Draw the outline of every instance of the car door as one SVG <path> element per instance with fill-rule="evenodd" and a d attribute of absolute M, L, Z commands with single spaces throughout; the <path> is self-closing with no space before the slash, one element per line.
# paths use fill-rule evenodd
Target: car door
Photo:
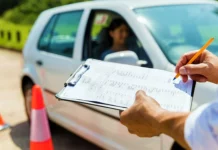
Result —
<path fill-rule="evenodd" d="M 79 66 L 74 63 L 75 54 L 74 56 L 74 49 L 76 41 L 77 33 L 82 15 L 84 10 L 74 10 L 76 11 L 65 12 L 54 15 L 50 20 L 41 36 L 38 44 L 38 48 L 40 52 L 38 59 L 36 62 L 40 70 L 41 82 L 44 89 L 53 93 L 58 92 L 62 87 L 63 89 L 63 84 L 74 70 Z"/>
<path fill-rule="evenodd" d="M 90 13 L 86 28 L 84 44 L 83 49 L 82 61 L 84 61 L 89 58 L 100 59 L 101 52 L 104 52 L 101 50 L 107 50 L 108 46 L 107 39 L 105 39 L 105 38 L 107 34 L 107 28 L 112 20 L 116 18 L 120 18 L 124 19 L 128 23 L 130 30 L 130 36 L 128 40 L 129 48 L 137 54 L 138 58 L 142 61 L 146 61 L 147 63 L 142 65 L 142 67 L 148 67 L 152 68 L 153 66 L 152 62 L 146 52 L 141 43 L 141 42 L 137 36 L 134 32 L 133 27 L 131 27 L 125 17 L 124 17 L 117 12 L 111 10 L 111 11 L 107 9 L 98 9 L 96 10 L 92 10 Z M 127 141 L 125 142 L 138 142 L 140 146 L 141 145 L 149 147 L 158 147 L 161 145 L 160 142 L 160 138 L 159 136 L 154 138 L 148 138 L 144 139 L 144 142 L 140 143 L 139 138 L 135 137 L 133 141 L 128 141 L 127 139 L 133 135 L 128 134 L 126 138 L 122 139 Z M 100 112 L 106 116 L 110 116 L 114 118 L 119 119 L 119 112 L 116 110 L 109 109 L 101 107 L 98 107 L 90 105 L 85 105 L 88 107 Z M 120 126 L 116 128 L 123 128 L 122 124 Z M 150 143 L 155 143 L 155 146 L 151 144 L 147 144 Z M 117 142 L 122 142 L 118 140 Z"/>
<path fill-rule="evenodd" d="M 99 10 L 92 10 L 90 13 L 88 21 L 86 28 L 84 44 L 83 50 L 82 61 L 84 61 L 89 58 L 100 59 L 100 57 L 101 53 L 108 49 L 110 45 L 109 45 L 107 37 L 107 28 L 110 24 L 113 19 L 117 18 L 121 18 L 125 20 L 127 19 L 123 17 L 118 13 L 113 11 L 101 9 Z M 141 61 L 145 61 L 147 62 L 144 66 L 152 68 L 153 66 L 151 61 L 138 38 L 130 26 L 129 25 L 130 31 L 130 36 L 128 39 L 128 48 L 135 52 L 138 56 L 138 57 Z M 97 107 L 89 105 L 86 105 L 107 114 L 119 118 L 118 113 L 118 111 L 105 108 Z"/>

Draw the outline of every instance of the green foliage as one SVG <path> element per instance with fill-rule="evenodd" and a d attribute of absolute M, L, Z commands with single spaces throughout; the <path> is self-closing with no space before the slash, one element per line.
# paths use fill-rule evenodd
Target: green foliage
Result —
<path fill-rule="evenodd" d="M 33 24 L 36 19 L 41 12 L 47 9 L 63 5 L 77 2 L 88 1 L 86 0 L 26 0 L 24 3 L 14 8 L 7 11 L 3 14 L 3 19 L 17 24 L 25 24 L 29 25 Z"/>
<path fill-rule="evenodd" d="M 51 8 L 67 4 L 78 2 L 86 1 L 88 0 L 4 0 L 0 0 L 0 16 L 3 11 L 5 11 L 1 19 L 1 15 L 0 18 L 0 46 L 2 47 L 16 49 L 21 51 L 26 41 L 31 28 L 34 22 L 40 13 L 45 10 Z M 20 40 L 18 40 L 18 32 L 20 36 Z"/>
<path fill-rule="evenodd" d="M 8 22 L 5 21 L 0 19 L 0 46 L 3 47 L 13 49 L 22 50 L 23 47 L 25 43 L 31 28 L 31 26 L 27 25 L 19 25 Z M 9 39 L 9 35 L 10 33 L 10 37 Z"/>
<path fill-rule="evenodd" d="M 0 0 L 0 15 L 7 10 L 12 8 L 16 6 L 22 2 L 24 0 Z"/>

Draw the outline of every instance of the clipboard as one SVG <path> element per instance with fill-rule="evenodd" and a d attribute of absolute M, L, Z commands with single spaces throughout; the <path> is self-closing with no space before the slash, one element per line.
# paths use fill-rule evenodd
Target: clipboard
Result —
<path fill-rule="evenodd" d="M 71 87 L 76 86 L 77 83 L 85 72 L 89 70 L 90 66 L 85 64 L 85 63 L 81 65 L 80 65 L 75 72 L 71 74 L 67 81 L 64 83 L 64 87 L 71 86 Z M 69 101 L 73 101 L 78 103 L 91 105 L 96 106 L 107 108 L 113 109 L 116 110 L 124 110 L 127 108 L 125 107 L 120 107 L 112 105 L 101 103 L 93 101 L 94 102 L 87 101 L 76 99 L 64 99 L 60 97 L 60 93 L 62 93 L 64 89 L 62 89 L 59 93 L 54 96 L 59 100 Z M 72 83 L 72 79 L 73 79 L 78 75 L 80 75 L 75 79 Z"/>
<path fill-rule="evenodd" d="M 111 104 L 102 103 L 98 101 L 92 100 L 88 100 L 73 98 L 64 98 L 61 95 L 67 87 L 72 87 L 72 88 L 77 86 L 77 84 L 85 73 L 89 71 L 92 66 L 88 64 L 85 62 L 84 64 L 80 65 L 76 71 L 72 74 L 71 75 L 68 80 L 64 83 L 64 87 L 57 95 L 56 93 L 56 98 L 60 100 L 69 101 L 79 103 L 91 105 L 102 107 L 118 110 L 123 110 L 127 109 L 127 107 L 119 106 Z M 195 89 L 196 83 L 197 82 L 193 81 L 191 92 L 191 95 L 190 106 L 189 110 L 191 110 L 193 98 Z M 95 60 L 93 61 L 97 61 L 99 60 Z M 116 63 L 112 63 L 110 64 L 114 64 Z"/>

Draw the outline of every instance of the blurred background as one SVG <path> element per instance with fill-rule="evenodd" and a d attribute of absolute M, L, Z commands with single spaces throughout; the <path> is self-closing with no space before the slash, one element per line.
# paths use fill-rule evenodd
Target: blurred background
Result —
<path fill-rule="evenodd" d="M 89 0 L 0 0 L 0 47 L 8 48 L 12 49 L 21 50 L 23 47 L 30 31 L 32 26 L 40 13 L 45 10 L 51 8 L 63 5 L 79 2 L 87 1 Z"/>

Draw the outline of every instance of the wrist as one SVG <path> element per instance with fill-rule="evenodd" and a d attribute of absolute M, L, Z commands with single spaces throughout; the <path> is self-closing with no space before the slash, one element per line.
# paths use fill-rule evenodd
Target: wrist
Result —
<path fill-rule="evenodd" d="M 173 112 L 165 110 L 166 111 L 162 111 L 162 112 L 159 116 L 158 118 L 160 126 L 161 133 L 167 134 L 168 135 L 172 137 L 174 137 L 174 134 L 180 132 L 181 132 L 180 135 L 184 135 L 184 128 L 185 122 L 189 114 L 188 112 Z"/>
<path fill-rule="evenodd" d="M 190 149 L 189 145 L 188 144 L 185 139 L 184 133 L 184 129 L 186 120 L 190 113 L 184 112 L 172 112 L 166 111 L 159 117 L 161 117 L 160 121 L 162 133 L 163 133 L 170 136 L 175 140 L 183 147 L 186 149 Z"/>

